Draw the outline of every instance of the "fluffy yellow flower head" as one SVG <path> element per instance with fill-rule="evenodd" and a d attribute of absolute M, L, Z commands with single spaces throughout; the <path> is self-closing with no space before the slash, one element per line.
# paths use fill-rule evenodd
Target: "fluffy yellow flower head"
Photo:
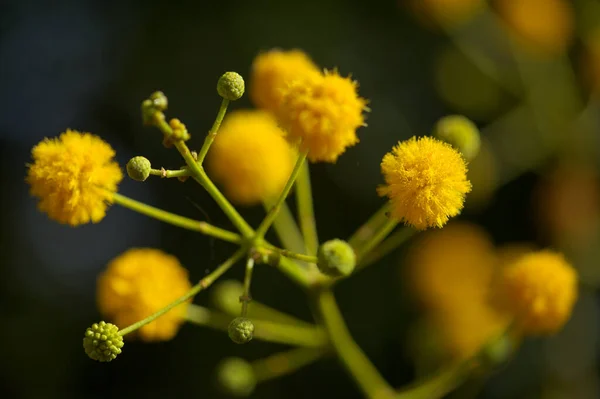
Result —
<path fill-rule="evenodd" d="M 355 130 L 364 125 L 363 111 L 366 107 L 366 100 L 357 95 L 357 83 L 349 78 L 341 77 L 336 71 L 330 72 L 326 71 L 324 75 L 317 75 L 300 80 L 291 81 L 284 93 L 283 102 L 277 113 L 279 121 L 286 130 L 288 139 L 292 142 L 299 142 L 301 151 L 308 151 L 308 158 L 313 162 L 335 162 L 340 155 L 349 147 L 355 145 L 358 141 Z"/>
<path fill-rule="evenodd" d="M 506 267 L 503 271 L 499 291 L 501 299 L 507 310 L 513 314 L 516 322 L 523 332 L 529 334 L 548 334 L 553 333 L 560 329 L 570 317 L 574 305 L 578 295 L 578 282 L 577 273 L 561 254 L 548 250 L 543 250 L 518 257 L 516 261 Z"/>
<path fill-rule="evenodd" d="M 299 50 L 284 51 L 278 50 L 269 50 L 271 51 L 261 53 L 255 57 L 252 65 L 250 79 L 250 97 L 255 106 L 274 112 L 278 109 L 281 104 L 283 95 L 283 91 L 292 80 L 301 79 L 308 75 L 320 75 L 320 70 L 305 53 Z"/>
<path fill-rule="evenodd" d="M 284 138 L 284 134 L 278 126 L 274 118 L 268 113 L 264 111 L 251 111 L 236 111 L 227 115 L 208 154 L 208 169 L 214 180 L 222 186 L 227 197 L 236 203 L 244 205 L 253 205 L 270 198 L 276 197 L 283 189 L 293 169 L 295 151 Z"/>
<path fill-rule="evenodd" d="M 156 249 L 144 248 L 135 248 L 127 251 L 111 261 L 106 271 L 99 276 L 97 283 L 97 300 L 100 312 L 119 326 L 123 328 L 144 318 L 154 313 L 186 293 L 191 289 L 187 271 L 175 257 Z M 152 322 L 140 328 L 135 332 L 143 341 L 153 341 L 168 340 L 174 337 L 184 320 L 186 309 L 186 303 L 178 306 Z"/>
<path fill-rule="evenodd" d="M 466 193 L 471 192 L 471 184 L 466 178 L 467 168 L 465 161 L 460 154 L 448 144 L 429 137 L 416 138 L 414 137 L 395 146 L 392 152 L 385 155 L 381 164 L 381 169 L 387 184 L 378 188 L 379 195 L 388 195 L 392 205 L 392 216 L 420 230 L 430 227 L 442 227 L 450 218 L 459 214 L 463 207 Z"/>
<path fill-rule="evenodd" d="M 113 159 L 115 153 L 111 146 L 96 136 L 89 133 L 82 133 L 68 129 L 57 138 L 45 139 L 32 149 L 33 164 L 28 165 L 28 172 L 26 180 L 30 186 L 31 194 L 39 198 L 38 208 L 52 219 L 61 223 L 75 226 L 91 222 L 95 223 L 104 218 L 108 204 L 112 202 L 111 192 L 116 192 L 118 183 L 122 180 L 123 175 L 118 165 Z"/>

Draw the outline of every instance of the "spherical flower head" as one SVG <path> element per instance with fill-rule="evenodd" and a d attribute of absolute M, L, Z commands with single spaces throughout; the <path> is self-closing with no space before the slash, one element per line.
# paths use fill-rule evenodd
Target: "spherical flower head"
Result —
<path fill-rule="evenodd" d="M 448 144 L 429 137 L 416 138 L 414 137 L 395 146 L 392 152 L 385 155 L 381 164 L 381 169 L 387 184 L 378 188 L 379 195 L 388 195 L 392 205 L 392 216 L 419 230 L 425 229 L 429 227 L 442 227 L 450 218 L 459 214 L 463 207 L 466 194 L 471 191 L 471 184 L 466 178 L 467 166 L 461 154 L 454 149 Z"/>
<path fill-rule="evenodd" d="M 82 133 L 68 129 L 57 138 L 45 139 L 32 149 L 33 163 L 29 165 L 26 180 L 30 186 L 30 193 L 39 199 L 38 208 L 52 219 L 60 223 L 75 226 L 91 222 L 96 223 L 104 218 L 108 206 L 112 201 L 112 193 L 117 192 L 117 187 L 123 176 L 118 164 L 113 160 L 115 153 L 111 146 L 96 136 L 89 133 Z"/>
<path fill-rule="evenodd" d="M 566 0 L 500 0 L 496 2 L 499 13 L 517 39 L 528 49 L 543 54 L 559 54 L 566 50 L 572 38 L 574 30 L 574 14 L 571 3 Z"/>
<path fill-rule="evenodd" d="M 102 362 L 109 362 L 115 359 L 122 351 L 124 345 L 123 338 L 119 333 L 119 329 L 116 325 L 102 321 L 94 324 L 89 328 L 87 329 L 84 335 L 83 344 L 86 353 L 91 359 Z"/>
<path fill-rule="evenodd" d="M 127 326 L 149 316 L 185 294 L 191 289 L 187 271 L 175 257 L 156 249 L 144 248 L 135 248 L 129 250 L 112 260 L 104 273 L 99 276 L 97 283 L 97 300 L 100 312 L 118 325 Z M 168 340 L 174 337 L 184 320 L 186 309 L 186 302 L 176 307 L 159 318 L 135 331 L 136 336 L 145 341 L 155 341 Z"/>
<path fill-rule="evenodd" d="M 284 90 L 291 81 L 304 78 L 305 76 L 320 75 L 320 70 L 305 53 L 299 50 L 284 51 L 278 50 L 272 50 L 258 54 L 253 61 L 250 78 L 250 97 L 255 106 L 275 113 L 279 108 L 282 102 Z"/>
<path fill-rule="evenodd" d="M 249 396 L 255 389 L 257 382 L 255 374 L 251 364 L 243 359 L 235 357 L 230 357 L 222 360 L 217 367 L 217 380 L 219 387 L 226 393 L 238 397 L 242 397 Z"/>
<path fill-rule="evenodd" d="M 308 159 L 313 162 L 335 162 L 340 155 L 349 147 L 359 142 L 355 131 L 364 124 L 363 112 L 366 108 L 366 100 L 357 95 L 357 82 L 339 75 L 336 71 L 330 72 L 326 71 L 324 75 L 317 75 L 293 81 L 289 84 L 284 92 L 283 102 L 277 112 L 278 119 L 286 131 L 288 140 L 293 143 L 299 143 L 300 151 L 308 151 Z"/>
<path fill-rule="evenodd" d="M 149 160 L 142 156 L 137 156 L 130 159 L 126 166 L 127 173 L 130 178 L 137 181 L 145 181 L 149 177 L 151 168 L 151 164 Z"/>
<path fill-rule="evenodd" d="M 437 122 L 434 128 L 434 136 L 439 139 L 448 143 L 463 154 L 466 160 L 472 160 L 478 153 L 481 145 L 480 134 L 476 125 L 470 120 L 464 116 L 460 115 L 450 115 L 442 118 Z"/>
<path fill-rule="evenodd" d="M 325 274 L 332 277 L 340 277 L 350 275 L 356 266 L 356 255 L 352 247 L 345 241 L 338 239 L 330 240 L 320 245 L 317 255 L 317 265 L 320 271 Z"/>
<path fill-rule="evenodd" d="M 237 100 L 243 96 L 245 89 L 245 84 L 244 80 L 241 75 L 235 72 L 226 72 L 219 78 L 217 86 L 217 91 L 219 95 L 225 99 L 232 101 Z"/>
<path fill-rule="evenodd" d="M 237 344 L 245 344 L 251 341 L 253 337 L 254 329 L 254 325 L 250 319 L 243 317 L 237 317 L 231 321 L 228 327 L 228 334 L 231 340 Z"/>
<path fill-rule="evenodd" d="M 222 186 L 226 196 L 236 204 L 249 206 L 277 197 L 283 189 L 292 171 L 296 154 L 294 150 L 285 140 L 283 131 L 278 127 L 274 118 L 268 112 L 252 110 L 232 112 L 226 116 L 208 154 L 207 161 L 208 172 L 215 181 Z"/>
<path fill-rule="evenodd" d="M 576 270 L 566 261 L 563 255 L 549 250 L 544 250 L 521 256 L 503 270 L 499 291 L 502 303 L 508 311 L 514 315 L 516 323 L 524 333 L 534 335 L 552 334 L 560 330 L 569 319 L 578 295 L 578 279 Z"/>

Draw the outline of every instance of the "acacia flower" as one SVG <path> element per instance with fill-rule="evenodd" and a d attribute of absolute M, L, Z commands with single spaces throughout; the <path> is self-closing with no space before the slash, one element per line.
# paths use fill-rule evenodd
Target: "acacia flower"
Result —
<path fill-rule="evenodd" d="M 97 300 L 100 312 L 122 328 L 134 323 L 158 311 L 185 294 L 191 289 L 187 271 L 174 256 L 166 254 L 160 250 L 148 248 L 135 248 L 129 250 L 112 260 L 104 273 L 99 276 L 97 283 Z M 186 310 L 186 303 L 178 306 L 135 332 L 142 340 L 149 341 L 169 340 L 174 337 L 179 327 L 183 323 Z"/>
<path fill-rule="evenodd" d="M 299 143 L 301 151 L 308 151 L 308 159 L 314 162 L 335 162 L 340 155 L 349 147 L 355 145 L 358 141 L 355 130 L 364 125 L 363 112 L 366 108 L 366 100 L 358 96 L 357 91 L 358 83 L 349 78 L 340 76 L 336 71 L 325 71 L 324 75 L 316 75 L 293 81 L 288 86 L 284 93 L 283 101 L 277 113 L 278 118 L 287 133 L 287 138 L 293 143 Z"/>
<path fill-rule="evenodd" d="M 283 91 L 292 80 L 301 79 L 308 75 L 320 75 L 320 70 L 304 52 L 298 50 L 284 51 L 276 49 L 261 53 L 255 57 L 251 68 L 250 83 L 250 97 L 255 106 L 273 112 L 277 111 L 282 101 Z"/>
<path fill-rule="evenodd" d="M 264 200 L 276 197 L 283 189 L 292 171 L 294 162 L 295 152 L 285 140 L 283 131 L 278 127 L 274 118 L 267 111 L 234 111 L 226 116 L 207 157 L 207 164 L 209 173 L 223 188 L 226 196 L 233 202 L 244 205 L 254 205 Z"/>
<path fill-rule="evenodd" d="M 112 193 L 116 192 L 118 183 L 122 180 L 123 175 L 118 165 L 113 159 L 115 153 L 111 146 L 98 137 L 89 133 L 82 133 L 68 129 L 57 138 L 45 139 L 32 149 L 33 163 L 28 165 L 27 181 L 30 186 L 30 193 L 39 198 L 38 208 L 52 219 L 60 223 L 75 226 L 91 222 L 96 223 L 104 218 L 108 204 L 112 202 Z"/>
<path fill-rule="evenodd" d="M 379 195 L 388 195 L 392 205 L 392 216 L 420 230 L 430 227 L 442 227 L 450 218 L 459 214 L 463 207 L 466 194 L 471 191 L 471 184 L 466 178 L 467 166 L 461 154 L 454 149 L 448 144 L 429 137 L 416 138 L 414 137 L 395 146 L 392 152 L 385 155 L 381 163 L 381 168 L 386 184 L 378 188 Z"/>
<path fill-rule="evenodd" d="M 520 256 L 503 270 L 499 288 L 500 302 L 515 317 L 515 321 L 524 333 L 531 334 L 550 334 L 559 330 L 570 317 L 578 295 L 578 283 L 577 272 L 565 259 L 563 255 L 549 250 L 543 250 Z"/>

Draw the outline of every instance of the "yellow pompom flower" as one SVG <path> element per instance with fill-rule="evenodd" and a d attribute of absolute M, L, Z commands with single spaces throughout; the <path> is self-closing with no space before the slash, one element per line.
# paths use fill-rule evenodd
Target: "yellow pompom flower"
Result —
<path fill-rule="evenodd" d="M 366 100 L 357 95 L 357 82 L 340 76 L 336 71 L 331 72 L 326 71 L 324 75 L 317 75 L 300 80 L 291 81 L 284 93 L 283 102 L 277 113 L 278 118 L 287 133 L 287 138 L 293 143 L 299 143 L 300 151 L 308 151 L 308 159 L 313 162 L 335 162 L 340 155 L 349 147 L 355 145 L 358 141 L 355 130 L 364 125 L 363 112 L 366 108 Z"/>
<path fill-rule="evenodd" d="M 250 97 L 255 106 L 273 112 L 277 110 L 281 104 L 283 95 L 283 91 L 291 81 L 303 78 L 308 75 L 320 75 L 320 70 L 305 53 L 299 50 L 284 51 L 276 49 L 261 53 L 255 57 L 251 68 L 250 83 Z"/>
<path fill-rule="evenodd" d="M 471 184 L 466 178 L 467 166 L 461 154 L 446 143 L 429 137 L 416 138 L 414 137 L 395 146 L 392 152 L 385 155 L 381 164 L 381 169 L 387 185 L 380 186 L 378 190 L 379 194 L 388 196 L 392 205 L 392 216 L 420 230 L 430 227 L 442 227 L 450 218 L 459 214 L 463 207 L 466 194 L 471 191 Z"/>
<path fill-rule="evenodd" d="M 518 257 L 515 262 L 505 267 L 502 273 L 499 291 L 502 303 L 510 313 L 514 315 L 517 326 L 526 334 L 550 334 L 560 330 L 569 318 L 578 295 L 578 281 L 577 272 L 565 259 L 563 255 L 549 250 L 542 250 Z"/>
<path fill-rule="evenodd" d="M 531 49 L 540 51 L 544 53 L 553 54 L 564 52 L 567 48 L 572 38 L 574 31 L 574 18 L 572 6 L 565 0 L 500 0 L 496 2 L 499 13 L 510 29 L 522 43 Z"/>
<path fill-rule="evenodd" d="M 174 256 L 166 254 L 160 250 L 148 248 L 135 248 L 129 250 L 112 260 L 108 266 L 106 271 L 99 276 L 97 283 L 97 300 L 100 312 L 121 328 L 128 326 L 151 315 L 185 294 L 191 289 L 187 271 Z M 174 337 L 184 320 L 186 309 L 186 303 L 178 306 L 135 332 L 138 337 L 145 341 L 153 341 L 168 340 Z"/>
<path fill-rule="evenodd" d="M 208 154 L 207 161 L 208 171 L 215 181 L 223 187 L 225 194 L 232 202 L 243 205 L 254 205 L 264 200 L 274 198 L 281 193 L 292 171 L 295 158 L 295 151 L 284 138 L 284 132 L 278 127 L 274 118 L 268 112 L 255 110 L 233 112 L 227 115 Z"/>
<path fill-rule="evenodd" d="M 28 165 L 27 182 L 30 186 L 30 193 L 39 198 L 38 208 L 52 219 L 60 223 L 75 226 L 91 222 L 96 223 L 104 218 L 108 204 L 112 202 L 112 193 L 116 192 L 118 183 L 122 180 L 123 175 L 118 165 L 113 159 L 115 153 L 111 146 L 98 137 L 89 133 L 82 133 L 68 129 L 57 138 L 45 139 L 32 149 L 33 163 Z"/>

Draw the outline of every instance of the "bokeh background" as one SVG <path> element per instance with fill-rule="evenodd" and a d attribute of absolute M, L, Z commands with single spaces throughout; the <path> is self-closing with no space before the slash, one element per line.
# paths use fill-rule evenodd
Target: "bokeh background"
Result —
<path fill-rule="evenodd" d="M 570 324 L 554 338 L 526 340 L 511 363 L 489 377 L 475 379 L 451 396 L 459 398 L 600 398 L 598 367 L 598 298 L 595 287 L 600 283 L 599 184 L 600 115 L 595 93 L 600 79 L 600 3 L 594 0 L 494 1 L 490 9 L 473 0 L 376 0 L 230 1 L 224 2 L 123 0 L 119 2 L 3 0 L 0 4 L 0 345 L 0 398 L 212 398 L 225 397 L 214 388 L 214 369 L 220 358 L 233 355 L 255 360 L 282 349 L 279 345 L 257 342 L 237 347 L 222 333 L 186 324 L 173 341 L 159 344 L 128 343 L 125 353 L 109 365 L 91 362 L 80 345 L 84 329 L 100 318 L 95 305 L 95 278 L 110 260 L 131 246 L 158 247 L 179 257 L 194 280 L 203 276 L 232 251 L 231 246 L 113 207 L 101 224 L 74 228 L 58 225 L 37 211 L 24 180 L 30 149 L 36 142 L 70 128 L 98 133 L 115 148 L 121 166 L 132 156 L 141 155 L 172 169 L 181 163 L 176 152 L 163 148 L 157 131 L 141 126 L 139 103 L 155 90 L 163 90 L 171 100 L 169 114 L 185 122 L 199 146 L 221 103 L 214 86 L 223 71 L 234 70 L 247 77 L 255 54 L 275 47 L 304 49 L 319 65 L 351 75 L 360 82 L 360 94 L 370 100 L 369 127 L 359 130 L 360 144 L 346 152 L 335 165 L 316 164 L 311 168 L 320 238 L 348 237 L 382 202 L 374 188 L 383 181 L 378 170 L 381 158 L 398 140 L 430 133 L 437 118 L 457 112 L 472 118 L 482 130 L 483 149 L 470 166 L 474 190 L 460 219 L 481 226 L 499 247 L 510 242 L 561 249 L 571 259 L 582 275 L 581 296 Z M 405 253 L 413 241 L 335 289 L 352 334 L 388 381 L 396 387 L 412 381 L 417 374 L 411 338 L 420 315 L 403 277 Z M 292 375 L 258 386 L 253 398 L 359 398 L 360 394 L 335 359 L 325 359 Z M 120 192 L 161 208 L 232 228 L 217 206 L 197 185 L 150 178 L 145 184 L 124 180 Z M 311 314 L 302 291 L 271 268 L 261 267 L 254 272 L 253 297 L 310 321 Z M 260 221 L 263 209 L 253 208 L 242 211 L 254 225 Z M 251 107 L 248 98 L 241 99 L 231 109 Z M 244 272 L 238 267 L 226 276 L 239 279 Z M 209 295 L 202 293 L 196 302 L 207 305 Z"/>

